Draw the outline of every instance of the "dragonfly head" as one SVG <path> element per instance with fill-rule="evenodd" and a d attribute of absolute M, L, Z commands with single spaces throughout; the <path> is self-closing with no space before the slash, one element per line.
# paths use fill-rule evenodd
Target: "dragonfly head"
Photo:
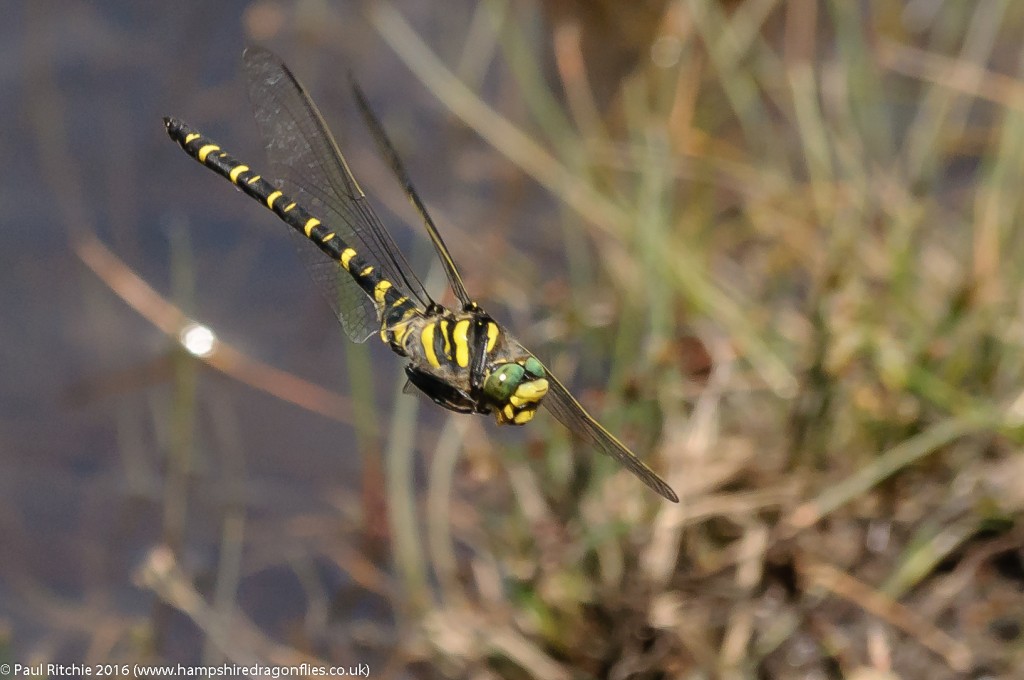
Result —
<path fill-rule="evenodd" d="M 535 357 L 529 355 L 524 359 L 495 365 L 486 377 L 483 388 L 484 394 L 495 406 L 495 413 L 498 424 L 510 424 L 521 425 L 531 421 L 549 387 L 544 367 Z"/>

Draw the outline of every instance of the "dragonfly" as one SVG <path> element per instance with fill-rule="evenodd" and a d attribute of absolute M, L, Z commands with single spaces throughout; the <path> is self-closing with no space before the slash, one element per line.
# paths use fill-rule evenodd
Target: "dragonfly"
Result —
<path fill-rule="evenodd" d="M 242 56 L 250 101 L 274 175 L 273 182 L 223 150 L 220 145 L 179 119 L 164 117 L 166 132 L 187 154 L 274 213 L 302 242 L 300 249 L 311 276 L 332 307 L 348 338 L 360 344 L 375 335 L 408 363 L 404 369 L 409 383 L 445 409 L 465 414 L 492 414 L 499 425 L 524 425 L 533 419 L 541 405 L 582 441 L 614 459 L 666 500 L 679 502 L 672 488 L 618 439 L 592 417 L 556 376 L 468 294 L 462 277 L 440 233 L 415 189 L 399 156 L 354 78 L 350 80 L 355 103 L 380 153 L 421 218 L 459 308 L 451 309 L 432 299 L 372 207 L 318 109 L 296 77 L 277 55 L 261 47 L 247 47 Z"/>

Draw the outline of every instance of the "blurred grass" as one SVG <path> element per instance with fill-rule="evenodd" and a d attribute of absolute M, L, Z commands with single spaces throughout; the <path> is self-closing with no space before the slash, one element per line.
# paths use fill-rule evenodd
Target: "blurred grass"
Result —
<path fill-rule="evenodd" d="M 461 87 L 388 3 L 378 4 L 371 20 L 391 47 L 454 114 L 563 202 L 576 310 L 562 337 L 587 356 L 553 365 L 611 385 L 604 417 L 619 429 L 663 432 L 654 448 L 687 498 L 679 509 L 652 503 L 619 476 L 591 473 L 582 485 L 571 479 L 585 463 L 510 468 L 521 519 L 482 516 L 493 561 L 524 565 L 506 578 L 506 597 L 461 609 L 466 622 L 505 606 L 539 653 L 562 663 L 562 672 L 615 678 L 704 671 L 729 676 L 801 677 L 816 668 L 852 675 L 869 668 L 908 677 L 959 673 L 976 666 L 1012 674 L 1019 645 L 975 645 L 993 632 L 951 601 L 925 618 L 913 611 L 940 589 L 944 564 L 1016 528 L 1020 502 L 993 489 L 992 466 L 1018 468 L 1019 391 L 1017 318 L 1019 197 L 1012 180 L 1022 176 L 1016 111 L 971 95 L 996 92 L 987 64 L 1016 64 L 1018 46 L 1006 40 L 1024 19 L 1007 5 L 945 7 L 920 25 L 882 5 L 693 2 L 670 3 L 656 40 L 677 58 L 662 67 L 642 60 L 597 124 L 586 78 L 572 52 L 584 21 L 553 26 L 553 42 L 569 112 L 561 114 L 523 47 L 515 17 L 498 29 L 533 127 L 558 155 L 536 149 L 513 124 Z M 468 624 L 457 641 L 434 635 L 441 657 L 461 656 L 463 673 L 481 663 L 504 677 L 518 677 L 492 661 L 495 650 Z M 694 331 L 712 356 L 712 374 L 705 387 L 683 372 L 675 342 Z M 689 507 L 719 496 L 717 509 L 688 522 Z M 750 493 L 774 487 L 789 492 L 749 505 Z M 524 659 L 514 660 L 527 675 L 544 678 Z M 504 3 L 489 3 L 497 17 L 508 17 Z M 602 344 L 594 313 L 610 333 Z M 990 534 L 993 509 L 1004 522 Z M 855 604 L 855 620 L 837 602 Z"/>
<path fill-rule="evenodd" d="M 969 671 L 1010 678 L 1024 661 L 1022 404 L 1021 209 L 1024 156 L 1020 44 L 1024 7 L 1011 3 L 865 3 L 684 0 L 636 5 L 658 13 L 650 43 L 635 45 L 634 66 L 626 76 L 588 71 L 585 40 L 604 5 L 563 3 L 543 33 L 539 7 L 487 0 L 477 5 L 458 65 L 448 66 L 390 2 L 372 3 L 367 17 L 382 39 L 452 114 L 559 203 L 543 226 L 562 229 L 567 273 L 542 267 L 527 281 L 496 265 L 496 305 L 537 310 L 537 328 L 515 328 L 557 373 L 571 378 L 588 406 L 662 472 L 684 500 L 677 506 L 664 503 L 608 461 L 594 459 L 546 419 L 537 419 L 520 446 L 487 434 L 479 420 L 448 417 L 435 438 L 417 423 L 417 401 L 396 393 L 382 439 L 369 413 L 356 412 L 360 451 L 384 450 L 386 481 L 359 504 L 342 505 L 343 537 L 334 517 L 306 518 L 287 529 L 321 547 L 361 593 L 383 597 L 389 613 L 368 630 L 345 627 L 345 654 L 375 649 L 383 677 L 621 678 L 696 677 L 957 677 Z M 336 660 L 313 641 L 329 637 L 337 602 L 309 597 L 307 627 L 291 646 L 253 628 L 223 590 L 214 616 L 180 561 L 181 528 L 176 521 L 140 572 L 140 581 L 202 630 L 211 648 L 228 659 Z M 194 374 L 179 366 L 171 415 L 180 466 L 195 419 Z M 243 518 L 236 513 L 226 531 L 222 583 L 236 583 Z M 165 521 L 180 517 L 188 494 L 174 469 L 164 483 L 174 502 Z M 478 94 L 492 68 L 508 113 Z M 373 529 L 374 493 L 384 492 L 390 530 Z M 361 359 L 349 362 L 350 385 L 367 385 Z"/>

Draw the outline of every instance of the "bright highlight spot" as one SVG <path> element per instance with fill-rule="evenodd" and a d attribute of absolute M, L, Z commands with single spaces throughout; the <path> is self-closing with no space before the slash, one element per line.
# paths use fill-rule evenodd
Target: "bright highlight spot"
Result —
<path fill-rule="evenodd" d="M 211 329 L 204 325 L 196 323 L 192 323 L 183 328 L 179 335 L 179 341 L 184 348 L 191 354 L 200 358 L 204 358 L 210 356 L 213 352 L 217 343 L 217 339 L 214 333 Z"/>

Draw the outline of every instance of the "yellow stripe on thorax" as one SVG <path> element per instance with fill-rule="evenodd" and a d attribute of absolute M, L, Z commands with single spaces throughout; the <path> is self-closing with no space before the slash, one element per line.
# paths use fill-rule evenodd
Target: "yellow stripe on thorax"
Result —
<path fill-rule="evenodd" d="M 420 339 L 427 361 L 436 368 L 440 368 L 440 363 L 434 350 L 434 342 L 435 324 L 432 323 L 425 326 L 420 333 Z"/>
<path fill-rule="evenodd" d="M 494 322 L 488 322 L 487 327 L 487 337 L 486 352 L 488 353 L 492 352 L 496 344 L 499 334 L 499 328 Z"/>
<path fill-rule="evenodd" d="M 469 319 L 463 319 L 456 323 L 452 334 L 455 345 L 455 355 L 456 363 L 461 367 L 467 367 L 469 363 L 468 329 L 471 323 Z"/>

